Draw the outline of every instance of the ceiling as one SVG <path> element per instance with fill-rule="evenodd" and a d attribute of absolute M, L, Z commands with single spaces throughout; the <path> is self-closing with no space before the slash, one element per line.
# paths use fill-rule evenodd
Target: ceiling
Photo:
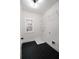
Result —
<path fill-rule="evenodd" d="M 21 8 L 24 10 L 36 13 L 41 13 L 42 14 L 46 12 L 49 8 L 53 6 L 53 4 L 54 4 L 59 0 L 39 0 L 36 5 L 34 4 L 32 0 L 21 0 Z"/>

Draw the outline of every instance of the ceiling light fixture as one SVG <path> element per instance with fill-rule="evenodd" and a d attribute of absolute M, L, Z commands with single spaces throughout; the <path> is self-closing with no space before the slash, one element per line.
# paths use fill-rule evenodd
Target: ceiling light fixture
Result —
<path fill-rule="evenodd" d="M 39 0 L 33 0 L 34 4 L 35 3 Z"/>
<path fill-rule="evenodd" d="M 32 7 L 34 8 L 38 8 L 39 6 L 38 2 L 40 1 L 38 0 L 32 0 L 33 4 L 32 2 Z"/>
<path fill-rule="evenodd" d="M 29 4 L 32 8 L 38 8 L 40 3 L 44 2 L 42 1 L 44 0 L 28 0 Z"/>

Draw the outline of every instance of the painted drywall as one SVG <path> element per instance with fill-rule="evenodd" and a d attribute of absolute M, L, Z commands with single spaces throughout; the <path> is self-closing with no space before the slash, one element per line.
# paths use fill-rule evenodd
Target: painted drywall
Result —
<path fill-rule="evenodd" d="M 58 12 L 59 14 L 58 10 L 59 12 L 58 8 L 59 10 L 58 5 L 59 7 L 58 3 L 58 2 L 54 4 L 44 15 L 43 19 L 44 25 L 44 29 L 43 38 L 50 46 L 54 48 L 58 51 L 59 51 L 59 17 Z M 52 41 L 56 42 L 54 43 L 56 44 L 52 44 Z"/>
<path fill-rule="evenodd" d="M 20 28 L 21 33 L 21 37 L 25 38 L 24 39 L 24 40 L 21 41 L 25 42 L 32 41 L 36 39 L 38 39 L 38 40 L 42 38 L 42 31 L 41 27 L 42 23 L 42 15 L 30 12 L 29 12 L 25 10 L 21 9 L 21 22 L 20 20 L 21 24 L 20 26 L 22 27 L 20 27 L 21 29 Z M 29 18 L 32 19 L 33 28 L 33 32 L 27 33 L 25 30 L 25 20 Z"/>
<path fill-rule="evenodd" d="M 22 8 L 23 8 L 28 11 L 31 12 L 42 14 L 46 12 L 50 7 L 58 1 L 59 0 L 43 0 L 35 5 L 37 6 L 35 9 L 33 2 L 32 4 L 32 0 L 31 1 L 29 0 L 21 0 L 21 2 Z M 41 0 L 39 0 L 39 1 L 40 1 Z"/>

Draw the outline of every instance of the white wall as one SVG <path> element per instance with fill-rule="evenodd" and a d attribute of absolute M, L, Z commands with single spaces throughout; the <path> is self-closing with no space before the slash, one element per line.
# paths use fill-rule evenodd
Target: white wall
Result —
<path fill-rule="evenodd" d="M 21 37 L 23 37 L 25 39 L 22 41 L 27 42 L 28 41 L 32 41 L 36 39 L 41 39 L 42 37 L 41 27 L 42 21 L 42 15 L 29 12 L 25 11 L 26 10 L 21 9 L 21 22 L 20 20 L 21 24 L 21 28 L 20 26 L 21 30 Z M 26 33 L 25 30 L 25 19 L 27 18 L 31 18 L 33 22 L 33 26 L 34 32 L 30 33 Z"/>
<path fill-rule="evenodd" d="M 58 2 L 56 3 L 52 6 L 53 7 L 49 9 L 45 14 L 43 18 L 44 24 L 44 32 L 43 36 L 45 36 L 43 38 L 47 43 L 58 51 L 59 49 L 59 21 L 58 10 L 59 12 L 58 7 Z M 57 44 L 52 44 L 52 41 L 55 41 L 56 43 Z"/>

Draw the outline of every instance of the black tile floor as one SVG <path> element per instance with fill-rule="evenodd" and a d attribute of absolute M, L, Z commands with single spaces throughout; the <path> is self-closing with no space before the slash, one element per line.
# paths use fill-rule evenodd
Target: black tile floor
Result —
<path fill-rule="evenodd" d="M 38 45 L 37 45 L 35 41 L 31 41 L 33 42 L 23 43 L 22 46 L 22 58 L 20 59 L 59 59 L 59 53 L 51 47 L 46 43 L 45 43 Z"/>

